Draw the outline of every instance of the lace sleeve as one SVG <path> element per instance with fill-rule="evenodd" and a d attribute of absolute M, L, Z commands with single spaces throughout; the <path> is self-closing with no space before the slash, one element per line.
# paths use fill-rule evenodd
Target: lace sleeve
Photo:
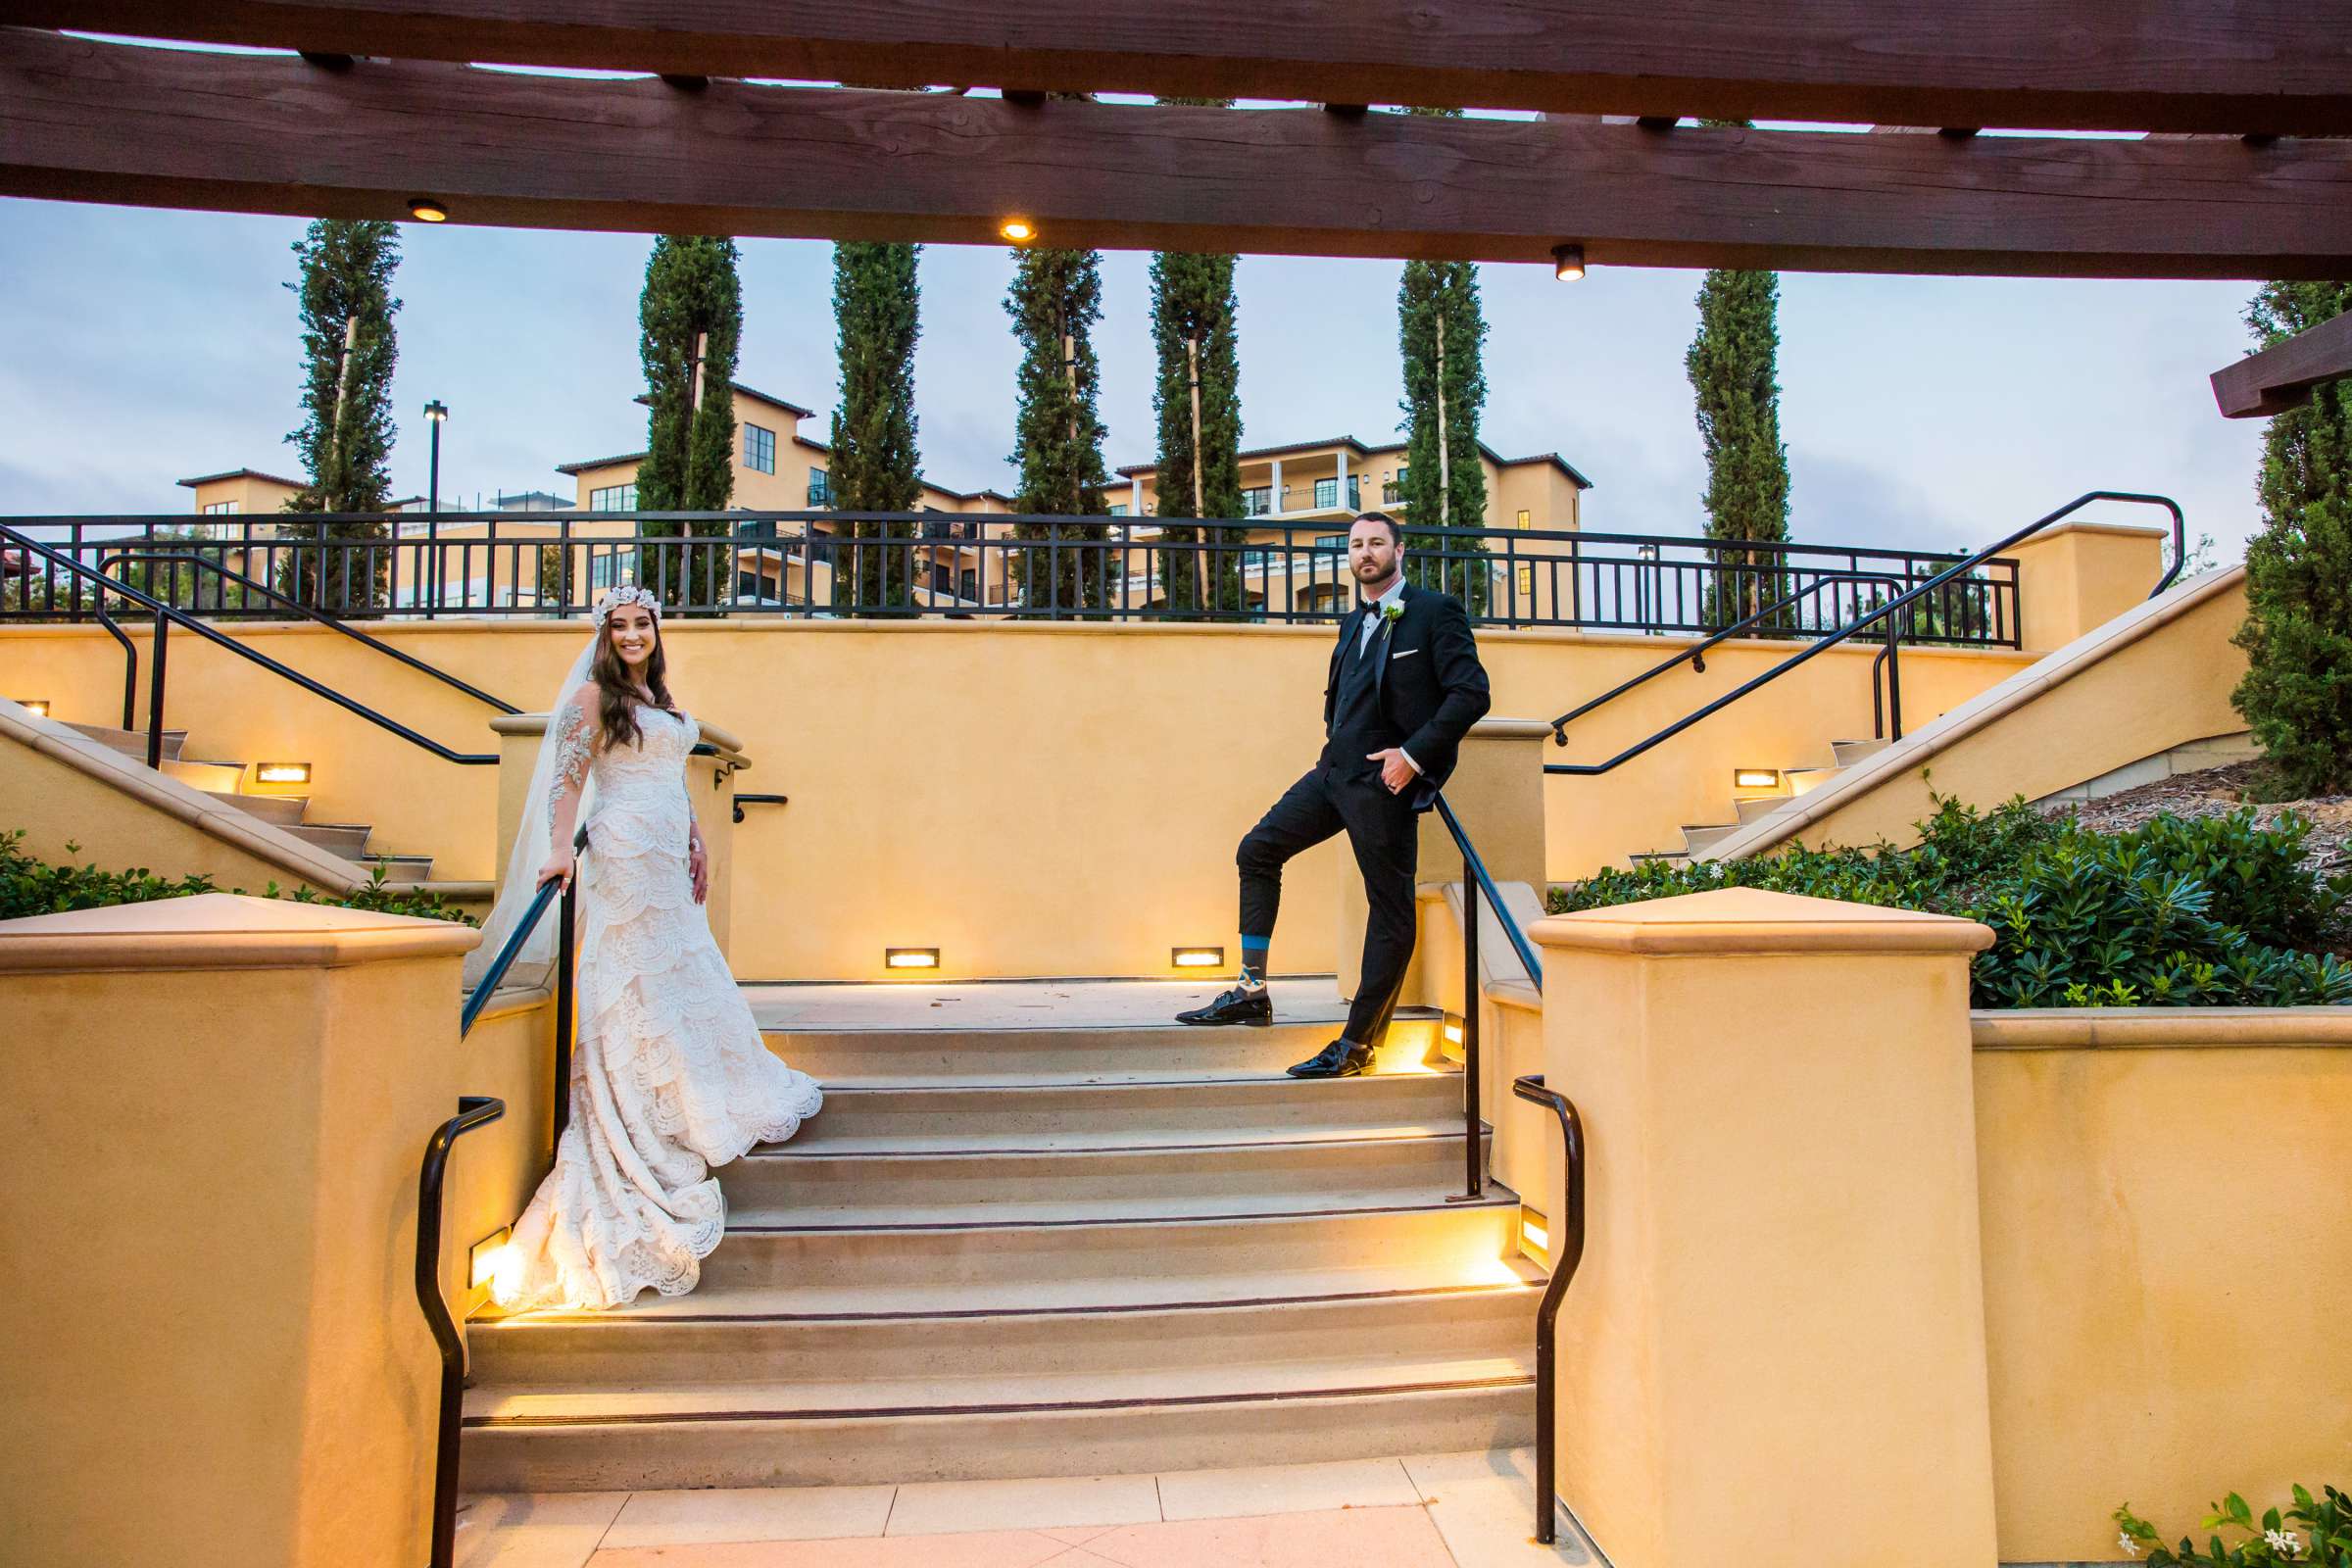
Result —
<path fill-rule="evenodd" d="M 547 805 L 552 816 L 560 814 L 562 802 L 568 795 L 576 795 L 585 780 L 592 750 L 590 722 L 583 704 L 575 701 L 565 703 L 557 716 L 553 742 L 557 749 Z"/>

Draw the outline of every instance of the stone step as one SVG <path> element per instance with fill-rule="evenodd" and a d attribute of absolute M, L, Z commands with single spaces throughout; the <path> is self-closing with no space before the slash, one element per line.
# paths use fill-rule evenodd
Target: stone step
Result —
<path fill-rule="evenodd" d="M 1694 857 L 1703 855 L 1716 844 L 1738 831 L 1739 823 L 1730 824 L 1685 825 L 1682 830 L 1687 852 Z"/>
<path fill-rule="evenodd" d="M 207 791 L 213 798 L 234 807 L 266 822 L 292 830 L 302 824 L 307 811 L 308 798 L 299 796 L 238 794 L 232 791 Z"/>
<path fill-rule="evenodd" d="M 208 794 L 236 793 L 245 775 L 243 766 L 237 763 L 179 760 L 169 760 L 164 762 L 162 771 L 167 775 Z"/>
<path fill-rule="evenodd" d="M 1108 1283 L 1130 1291 L 1151 1280 L 1149 1299 L 1201 1299 L 1201 1290 L 1226 1288 L 1235 1274 L 1415 1267 L 1470 1279 L 1493 1278 L 1498 1260 L 1515 1253 L 1518 1200 L 1509 1191 L 1491 1184 L 1480 1200 L 1452 1203 L 1435 1192 L 1388 1208 L 1260 1215 L 1212 1200 L 1171 1202 L 1127 1218 L 1023 1225 L 832 1228 L 798 1224 L 789 1215 L 772 1221 L 735 1220 L 701 1271 L 706 1286 L 763 1287 L 817 1281 L 840 1285 L 854 1298 L 898 1288 L 952 1289 L 982 1297 L 1003 1289 L 1052 1282 L 1046 1298 L 1080 1305 L 1103 1298 Z"/>
<path fill-rule="evenodd" d="M 1671 866 L 1677 866 L 1689 864 L 1692 858 L 1687 850 L 1637 853 L 1628 856 L 1628 862 L 1637 867 L 1645 863 L 1658 863 Z"/>
<path fill-rule="evenodd" d="M 777 1152 L 788 1157 L 823 1152 L 1047 1152 L 1061 1149 L 1196 1147 L 1262 1141 L 1270 1128 L 1300 1136 L 1357 1137 L 1459 1121 L 1462 1090 L 1458 1074 L 1424 1071 L 1318 1081 L 1276 1076 L 1068 1085 L 841 1087 L 828 1090 L 824 1112 Z"/>
<path fill-rule="evenodd" d="M 1736 808 L 1739 824 L 1743 825 L 1759 819 L 1787 805 L 1792 797 L 1785 794 L 1777 794 L 1746 798 L 1737 802 Z"/>
<path fill-rule="evenodd" d="M 469 1330 L 469 1378 L 475 1410 L 516 1407 L 535 1393 L 889 1379 L 1110 1376 L 1132 1369 L 1210 1368 L 1223 1363 L 1309 1360 L 1368 1345 L 1395 1356 L 1511 1355 L 1530 1343 L 1542 1278 L 1524 1267 L 1513 1276 L 1475 1284 L 1370 1290 L 1278 1300 L 1150 1304 L 1069 1311 L 995 1308 L 820 1317 L 768 1311 L 759 1293 L 707 1290 L 688 1298 L 699 1310 L 692 1316 L 651 1316 L 628 1309 L 604 1314 L 539 1315 L 476 1324 Z"/>
<path fill-rule="evenodd" d="M 1459 1120 L 1386 1137 L 1337 1140 L 1279 1137 L 1210 1148 L 1072 1150 L 1048 1153 L 986 1152 L 900 1154 L 754 1153 L 717 1171 L 733 1221 L 744 1224 L 769 1222 L 837 1228 L 886 1223 L 912 1225 L 1048 1223 L 1130 1217 L 1159 1208 L 1212 1201 L 1224 1212 L 1285 1213 L 1396 1206 L 1453 1191 L 1463 1181 L 1464 1144 Z"/>
<path fill-rule="evenodd" d="M 78 733 L 143 762 L 147 755 L 147 731 L 60 720 Z M 187 731 L 167 729 L 163 733 L 162 757 L 167 760 L 177 760 Z"/>
<path fill-rule="evenodd" d="M 428 856 L 378 854 L 362 854 L 354 857 L 364 869 L 380 865 L 385 871 L 384 879 L 387 884 L 408 885 L 423 883 L 430 879 L 432 858 Z"/>
<path fill-rule="evenodd" d="M 941 1086 L 1018 1083 L 1069 1085 L 1273 1075 L 1320 1051 L 1340 1030 L 1331 1020 L 1292 1023 L 1279 1021 L 1269 1026 L 1200 1027 L 1175 1024 L 1112 1027 L 902 1030 L 762 1031 L 772 1052 L 828 1085 L 911 1083 Z M 1399 1019 L 1393 1025 L 1375 1062 L 1384 1071 L 1416 1066 L 1437 1041 L 1436 1018 Z"/>
<path fill-rule="evenodd" d="M 625 1396 L 593 1391 L 537 1402 L 468 1401 L 460 1483 L 469 1492 L 532 1492 L 848 1484 L 1129 1473 L 1510 1446 L 1528 1442 L 1534 1423 L 1532 1353 L 1405 1360 L 1371 1348 L 1319 1361 L 1053 1379 L 928 1379 L 738 1387 L 723 1399 L 703 1389 L 654 1389 Z"/>
<path fill-rule="evenodd" d="M 1829 782 L 1844 770 L 1839 766 L 1788 769 L 1784 775 L 1788 782 L 1793 795 L 1801 796 Z"/>
<path fill-rule="evenodd" d="M 286 829 L 290 834 L 341 858 L 356 860 L 364 858 L 371 830 L 369 825 L 330 823 L 309 824 L 291 824 Z"/>
<path fill-rule="evenodd" d="M 1840 768 L 1849 767 L 1886 749 L 1890 742 L 1884 738 L 1863 740 L 1839 740 L 1831 742 L 1836 764 Z"/>

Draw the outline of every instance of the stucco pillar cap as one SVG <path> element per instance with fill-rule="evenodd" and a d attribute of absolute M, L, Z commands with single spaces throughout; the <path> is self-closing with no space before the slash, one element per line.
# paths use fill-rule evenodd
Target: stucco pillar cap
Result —
<path fill-rule="evenodd" d="M 1701 955 L 1880 953 L 1889 954 L 1973 953 L 1991 947 L 1996 935 L 1985 925 L 1962 918 L 1745 888 L 1729 888 L 1546 917 L 1530 927 L 1530 939 L 1544 947 L 1642 955 Z"/>
<path fill-rule="evenodd" d="M 479 929 L 451 922 L 248 896 L 214 893 L 0 921 L 0 972 L 332 967 L 413 956 L 461 956 L 479 944 Z"/>
<path fill-rule="evenodd" d="M 1548 738 L 1552 733 L 1552 727 L 1548 722 L 1533 719 L 1498 717 L 1485 717 L 1474 721 L 1470 734 L 1477 737 L 1510 739 L 1536 739 Z"/>

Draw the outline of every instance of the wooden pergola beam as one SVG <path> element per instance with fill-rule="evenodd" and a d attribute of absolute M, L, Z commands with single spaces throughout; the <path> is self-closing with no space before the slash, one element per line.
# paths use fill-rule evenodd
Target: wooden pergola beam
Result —
<path fill-rule="evenodd" d="M 0 0 L 0 23 L 384 57 L 905 85 L 946 84 L 1620 114 L 1992 126 L 2335 134 L 2352 133 L 2352 0 L 1828 0 L 1732 6 L 1717 0 Z"/>
<path fill-rule="evenodd" d="M 457 221 L 494 225 L 995 244 L 1007 214 L 1031 219 L 1045 243 L 1066 246 L 1548 263 L 1555 244 L 1581 242 L 1590 265 L 2228 278 L 2335 276 L 2352 271 L 2352 141 L 2173 141 L 1863 135 L 1688 128 L 1661 135 L 1628 125 L 1050 102 L 1032 109 L 981 97 L 712 82 L 690 94 L 660 82 L 533 75 L 430 63 L 363 61 L 338 73 L 292 58 L 168 51 L 0 28 L 0 195 L 345 218 L 405 218 L 411 197 L 429 195 Z"/>
<path fill-rule="evenodd" d="M 2345 313 L 2213 373 L 2210 379 L 2220 411 L 2229 418 L 2270 416 L 2306 403 L 2317 386 L 2352 376 L 2352 314 Z"/>

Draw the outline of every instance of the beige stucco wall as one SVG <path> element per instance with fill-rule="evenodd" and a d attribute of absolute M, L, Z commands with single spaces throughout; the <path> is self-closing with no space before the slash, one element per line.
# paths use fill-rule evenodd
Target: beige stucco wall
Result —
<path fill-rule="evenodd" d="M 1974 1076 L 2001 1560 L 2030 1562 L 2120 1559 L 2109 1512 L 2123 1501 L 2179 1537 L 2225 1492 L 2239 1491 L 2260 1510 L 2300 1483 L 2315 1489 L 2352 1472 L 2352 1337 L 2345 1334 L 2342 1281 L 2352 1277 L 2352 1008 L 2180 1009 L 1976 1015 Z"/>
<path fill-rule="evenodd" d="M 217 896 L 0 923 L 0 1007 L 17 1045 L 0 1059 L 0 1170 L 15 1200 L 4 1236 L 11 1290 L 0 1322 L 10 1351 L 0 1382 L 0 1494 L 7 1495 L 9 1558 L 69 1568 L 152 1561 L 237 1568 L 261 1562 L 321 1568 L 423 1561 L 440 1364 L 412 1289 L 417 1164 L 427 1134 L 457 1108 L 457 966 L 473 934 L 440 924 Z"/>
<path fill-rule="evenodd" d="M 1319 751 L 1321 691 L 1333 633 L 1318 627 L 819 622 L 748 617 L 678 624 L 667 631 L 673 689 L 684 706 L 738 734 L 758 766 L 741 787 L 792 796 L 790 807 L 756 808 L 738 837 L 732 931 L 737 971 L 760 979 L 876 975 L 884 945 L 941 946 L 949 974 L 1163 974 L 1170 946 L 1231 937 L 1237 841 Z M 189 727 L 189 756 L 312 760 L 312 819 L 372 822 L 378 848 L 434 855 L 436 878 L 492 878 L 499 769 L 451 765 L 220 650 L 174 638 L 170 724 Z M 1725 818 L 1734 764 L 1825 760 L 1828 739 L 1869 729 L 1869 649 L 1837 650 L 1613 776 L 1545 783 L 1548 874 L 1556 879 L 1674 838 L 1679 822 Z M 239 638 L 465 752 L 497 751 L 483 705 L 328 632 L 275 624 L 237 627 Z M 378 635 L 522 707 L 542 703 L 587 635 L 581 624 L 538 621 L 384 623 Z M 1663 656 L 1657 640 L 1493 631 L 1480 637 L 1497 713 L 1553 714 Z M 94 627 L 0 627 L 0 664 L 64 719 L 103 719 L 120 705 L 121 652 Z M 1785 644 L 1735 644 L 1711 652 L 1706 675 L 1676 670 L 1574 732 L 1572 749 L 1541 748 L 1547 760 L 1600 756 L 1787 655 Z M 1906 689 L 1921 713 L 1961 701 L 2022 664 L 2017 655 L 1925 650 L 1906 658 Z M 1328 848 L 1293 868 L 1314 901 L 1278 933 L 1277 964 L 1298 972 L 1334 968 Z"/>

